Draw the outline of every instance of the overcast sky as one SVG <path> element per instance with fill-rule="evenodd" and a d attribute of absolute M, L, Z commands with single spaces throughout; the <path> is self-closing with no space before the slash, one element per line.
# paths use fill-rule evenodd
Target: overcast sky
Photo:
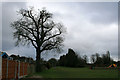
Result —
<path fill-rule="evenodd" d="M 16 2 L 10 3 L 4 2 L 6 3 L 2 3 L 2 50 L 7 52 L 10 55 L 14 53 L 14 54 L 22 56 L 26 56 L 33 57 L 35 60 L 35 50 L 32 46 L 30 47 L 24 46 L 16 47 L 14 46 L 15 42 L 12 35 L 13 31 L 11 27 L 10 28 L 10 23 L 16 20 L 17 20 L 18 16 L 16 11 L 17 11 L 22 8 L 27 8 L 31 6 L 34 6 L 35 10 L 43 8 L 41 7 L 46 7 L 46 8 L 49 12 L 53 13 L 53 17 L 57 22 L 61 22 L 67 29 L 67 32 L 65 38 L 64 45 L 64 52 L 60 54 L 57 54 L 53 52 L 50 53 L 52 54 L 45 53 L 47 54 L 42 54 L 42 56 L 44 59 L 48 59 L 53 57 L 58 58 L 59 58 L 60 55 L 67 53 L 68 48 L 72 48 L 79 55 L 85 55 L 85 54 L 89 56 L 96 53 L 102 54 L 106 53 L 106 51 L 110 50 L 111 57 L 117 60 L 118 54 L 118 3 L 116 2 L 71 2 L 52 2 L 46 3 L 40 2 L 42 3 L 35 2 L 29 3 L 31 2 L 22 2 L 14 3 Z"/>

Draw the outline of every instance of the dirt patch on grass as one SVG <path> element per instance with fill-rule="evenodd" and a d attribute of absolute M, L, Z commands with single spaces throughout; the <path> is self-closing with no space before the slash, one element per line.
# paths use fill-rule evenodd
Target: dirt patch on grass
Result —
<path fill-rule="evenodd" d="M 19 79 L 21 80 L 44 80 L 41 76 L 35 75 L 27 77 L 24 78 Z"/>
<path fill-rule="evenodd" d="M 27 78 L 41 78 L 43 77 L 36 75 L 34 75 L 29 77 Z"/>

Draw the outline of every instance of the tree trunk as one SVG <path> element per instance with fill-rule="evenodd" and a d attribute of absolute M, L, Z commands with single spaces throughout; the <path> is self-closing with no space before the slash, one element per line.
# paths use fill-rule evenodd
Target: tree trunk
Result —
<path fill-rule="evenodd" d="M 36 72 L 40 72 L 41 70 L 41 66 L 40 62 L 41 58 L 41 53 L 39 48 L 37 48 L 36 51 Z"/>

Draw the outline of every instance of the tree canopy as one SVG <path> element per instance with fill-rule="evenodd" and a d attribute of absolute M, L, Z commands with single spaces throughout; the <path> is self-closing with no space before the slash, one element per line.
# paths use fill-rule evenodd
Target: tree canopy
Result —
<path fill-rule="evenodd" d="M 55 50 L 60 51 L 63 45 L 64 38 L 64 34 L 62 34 L 66 32 L 66 31 L 64 27 L 61 23 L 58 23 L 54 21 L 52 15 L 53 17 L 53 14 L 48 12 L 46 9 L 42 9 L 42 10 L 35 11 L 34 8 L 29 8 L 31 9 L 20 9 L 18 12 L 18 13 L 21 17 L 17 20 L 12 23 L 11 22 L 11 26 L 14 30 L 14 31 L 13 35 L 16 40 L 16 46 L 19 46 L 19 44 L 26 45 L 32 44 L 36 50 L 36 60 L 38 63 L 36 64 L 38 64 L 41 57 L 41 53 L 44 51 L 51 50 Z"/>

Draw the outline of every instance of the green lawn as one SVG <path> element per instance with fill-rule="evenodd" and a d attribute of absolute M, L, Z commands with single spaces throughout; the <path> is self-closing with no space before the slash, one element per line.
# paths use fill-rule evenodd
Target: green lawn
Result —
<path fill-rule="evenodd" d="M 35 73 L 34 75 L 43 77 L 44 78 L 117 78 L 118 76 L 118 71 L 113 69 L 108 69 L 110 70 L 106 69 L 96 70 L 92 70 L 88 68 L 75 68 L 61 67 L 55 67 L 48 70 L 46 70 L 44 71 L 39 73 Z"/>

